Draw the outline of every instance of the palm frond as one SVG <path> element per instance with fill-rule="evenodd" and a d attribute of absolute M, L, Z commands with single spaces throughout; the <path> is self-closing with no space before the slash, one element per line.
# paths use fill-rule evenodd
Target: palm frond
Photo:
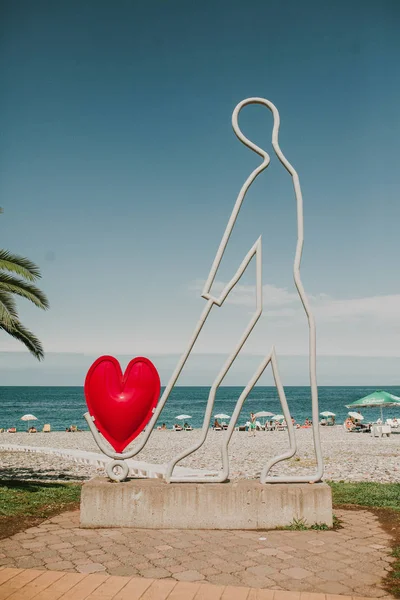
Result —
<path fill-rule="evenodd" d="M 0 291 L 4 291 L 18 295 L 27 299 L 40 308 L 45 309 L 49 308 L 49 303 L 45 294 L 38 288 L 34 285 L 26 282 L 18 278 L 0 271 Z"/>
<path fill-rule="evenodd" d="M 13 254 L 4 249 L 0 249 L 0 269 L 15 273 L 28 281 L 35 281 L 41 277 L 40 270 L 38 266 L 27 258 L 16 254 Z"/>
<path fill-rule="evenodd" d="M 26 347 L 40 362 L 44 357 L 44 351 L 41 343 L 39 339 L 29 330 L 22 325 L 18 320 L 14 320 L 10 328 L 0 321 L 0 328 L 6 332 L 12 337 L 17 340 L 23 343 Z"/>
<path fill-rule="evenodd" d="M 10 326 L 11 326 L 13 320 L 18 318 L 18 316 L 16 304 L 11 294 L 11 293 L 4 291 L 0 289 L 0 323 L 5 323 Z"/>

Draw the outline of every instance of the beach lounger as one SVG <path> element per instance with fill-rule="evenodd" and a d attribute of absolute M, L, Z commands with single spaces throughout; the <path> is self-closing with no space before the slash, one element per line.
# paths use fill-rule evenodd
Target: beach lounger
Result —
<path fill-rule="evenodd" d="M 43 429 L 42 431 L 45 432 L 49 432 L 51 431 L 51 427 L 50 424 L 44 424 Z"/>
<path fill-rule="evenodd" d="M 391 433 L 391 429 L 390 425 L 385 425 L 373 424 L 371 430 L 371 435 L 374 437 L 381 437 L 385 434 L 388 438 L 389 437 Z"/>

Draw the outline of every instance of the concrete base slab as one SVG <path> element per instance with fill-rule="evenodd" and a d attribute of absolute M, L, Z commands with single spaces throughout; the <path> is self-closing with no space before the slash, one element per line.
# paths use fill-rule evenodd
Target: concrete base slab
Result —
<path fill-rule="evenodd" d="M 99 477 L 83 484 L 81 500 L 80 525 L 85 528 L 112 527 L 128 527 L 152 529 L 272 529 L 290 525 L 294 519 L 303 520 L 308 526 L 318 523 L 323 523 L 329 526 L 333 525 L 331 488 L 325 483 L 311 484 L 269 484 L 263 485 L 253 480 L 245 480 L 223 483 L 169 483 L 156 479 L 135 479 L 119 483 L 111 482 L 107 478 Z"/>

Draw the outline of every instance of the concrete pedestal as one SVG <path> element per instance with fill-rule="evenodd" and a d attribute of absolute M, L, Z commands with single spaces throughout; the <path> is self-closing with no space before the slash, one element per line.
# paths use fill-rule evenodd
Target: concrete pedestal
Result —
<path fill-rule="evenodd" d="M 81 502 L 81 527 L 128 527 L 152 529 L 272 529 L 289 525 L 296 519 L 303 519 L 307 525 L 322 523 L 332 526 L 332 500 L 330 487 L 325 483 L 311 484 L 261 484 L 257 481 L 250 480 L 222 483 L 173 483 L 169 484 L 157 479 L 136 479 L 120 483 L 114 483 L 101 476 L 83 484 Z"/>

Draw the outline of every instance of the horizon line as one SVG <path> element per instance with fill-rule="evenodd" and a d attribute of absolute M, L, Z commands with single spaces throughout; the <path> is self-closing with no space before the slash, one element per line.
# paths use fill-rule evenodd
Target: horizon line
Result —
<path fill-rule="evenodd" d="M 377 385 L 354 384 L 350 385 L 318 385 L 318 388 L 356 388 L 360 387 L 367 388 L 373 388 L 377 391 L 383 391 L 383 388 L 400 388 L 400 382 L 397 384 L 392 384 L 383 386 Z M 0 385 L 0 389 L 13 387 L 24 388 L 80 388 L 84 389 L 84 385 Z M 211 385 L 177 385 L 173 388 L 211 388 Z M 247 384 L 242 384 L 240 385 L 231 385 L 219 386 L 219 388 L 235 388 L 246 387 Z M 284 388 L 307 388 L 311 386 L 309 385 L 284 385 Z M 269 388 L 276 389 L 275 385 L 257 385 L 252 389 L 261 388 Z M 167 385 L 161 385 L 161 388 L 165 388 Z"/>
<path fill-rule="evenodd" d="M 46 355 L 67 355 L 90 356 L 125 356 L 134 357 L 145 356 L 145 354 L 151 354 L 154 356 L 166 357 L 181 356 L 182 353 L 154 353 L 136 354 L 136 356 L 132 353 L 119 352 L 104 354 L 98 354 L 94 352 L 64 351 L 52 351 L 48 352 L 45 352 L 45 356 L 41 364 L 44 364 Z M 400 359 L 400 355 L 375 355 L 343 354 L 324 354 L 322 353 L 317 355 L 317 359 L 322 357 L 327 358 L 357 358 Z M 0 350 L 0 354 L 15 354 L 31 356 L 30 352 L 22 350 Z M 199 356 L 225 356 L 229 352 L 209 353 L 193 352 L 192 355 Z M 279 354 L 280 357 L 289 357 L 308 358 L 308 354 Z M 266 355 L 263 353 L 242 353 L 241 356 L 256 357 L 262 357 Z"/>

